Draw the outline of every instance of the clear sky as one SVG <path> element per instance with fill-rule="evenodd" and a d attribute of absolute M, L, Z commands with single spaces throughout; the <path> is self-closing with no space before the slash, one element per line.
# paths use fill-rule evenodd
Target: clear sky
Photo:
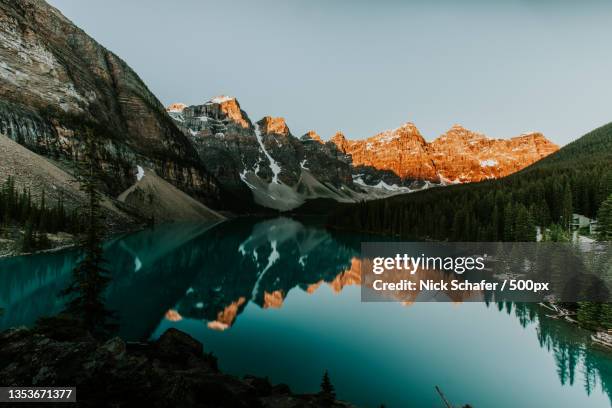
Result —
<path fill-rule="evenodd" d="M 596 127 L 612 121 L 612 1 L 516 0 L 499 1 L 301 0 L 162 0 L 49 0 L 55 6 L 98 41 L 127 61 L 165 105 L 175 101 L 197 105 L 218 94 L 234 95 L 254 121 L 266 115 L 284 116 L 292 132 L 298 136 L 313 128 L 325 139 L 340 129 L 350 138 L 363 138 L 412 120 L 429 141 L 457 123 L 494 137 L 511 137 L 526 131 L 540 131 L 558 144 L 565 144 Z"/>

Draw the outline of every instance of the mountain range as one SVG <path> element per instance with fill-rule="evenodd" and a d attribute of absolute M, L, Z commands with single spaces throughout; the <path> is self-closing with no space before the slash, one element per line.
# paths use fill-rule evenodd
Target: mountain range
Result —
<path fill-rule="evenodd" d="M 437 183 L 450 184 L 479 181 L 507 176 L 558 150 L 558 146 L 550 142 L 540 133 L 532 132 L 508 139 L 492 139 L 482 134 L 466 129 L 460 125 L 456 125 L 430 143 L 426 141 L 413 123 L 408 122 L 396 129 L 385 131 L 364 140 L 349 140 L 340 132 L 332 137 L 332 141 L 346 154 L 351 156 L 355 168 L 364 170 L 365 175 L 372 178 L 371 169 L 390 172 L 387 182 L 403 183 L 414 180 L 426 180 Z"/>
<path fill-rule="evenodd" d="M 592 219 L 600 218 L 599 210 L 612 191 L 612 122 L 586 134 L 552 154 L 528 167 L 503 178 L 474 183 L 467 183 L 429 190 L 419 194 L 407 194 L 369 202 L 362 205 L 340 204 L 329 216 L 328 225 L 338 228 L 386 234 L 399 237 L 467 242 L 482 241 L 491 242 L 534 241 L 538 239 L 536 226 L 545 231 L 552 230 L 569 231 L 575 214 L 580 214 Z"/>
<path fill-rule="evenodd" d="M 406 123 L 396 129 L 385 131 L 364 140 L 349 140 L 339 131 L 327 143 L 314 131 L 310 131 L 298 138 L 292 134 L 284 119 L 266 116 L 254 124 L 234 97 L 218 96 L 200 105 L 171 104 L 166 110 L 186 136 L 191 139 L 203 162 L 224 187 L 243 194 L 246 185 L 251 189 L 257 203 L 263 206 L 283 210 L 292 209 L 313 198 L 332 198 L 340 202 L 351 202 L 420 190 L 431 186 L 474 182 L 506 176 L 524 168 L 558 150 L 558 146 L 550 142 L 541 133 L 531 132 L 509 139 L 493 139 L 456 125 L 429 144 L 413 123 Z"/>
<path fill-rule="evenodd" d="M 501 177 L 517 171 L 557 150 L 541 133 L 529 133 L 507 140 L 491 139 L 456 125 L 431 143 L 426 142 L 412 122 L 363 140 L 349 140 L 339 132 L 326 142 L 313 130 L 297 138 L 292 134 L 284 119 L 267 116 L 253 123 L 234 97 L 220 96 L 198 105 L 173 104 L 166 109 L 133 70 L 119 57 L 98 43 L 43 0 L 0 0 L 0 133 L 31 151 L 36 159 L 64 174 L 73 175 L 73 165 L 83 154 L 85 133 L 92 132 L 100 146 L 97 160 L 102 171 L 104 192 L 112 205 L 151 218 L 168 220 L 182 217 L 216 219 L 222 216 L 208 207 L 233 213 L 293 209 L 312 199 L 329 199 L 347 203 L 368 200 L 450 184 L 472 182 Z M 19 187 L 35 186 L 34 199 L 44 191 L 56 191 L 78 197 L 61 184 L 41 179 L 19 163 L 5 170 L 6 175 L 20 173 Z"/>

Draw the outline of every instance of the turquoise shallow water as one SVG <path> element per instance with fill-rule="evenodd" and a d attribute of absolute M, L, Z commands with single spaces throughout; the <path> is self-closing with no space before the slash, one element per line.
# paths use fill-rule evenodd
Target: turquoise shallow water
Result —
<path fill-rule="evenodd" d="M 106 253 L 114 278 L 108 293 L 109 306 L 120 315 L 121 335 L 128 339 L 154 338 L 170 327 L 176 327 L 203 341 L 206 350 L 218 355 L 221 368 L 229 373 L 269 376 L 272 381 L 287 383 L 297 392 L 316 392 L 323 372 L 327 368 L 340 398 L 365 406 L 407 407 L 437 407 L 442 406 L 433 386 L 439 385 L 454 404 L 469 403 L 476 407 L 609 407 L 612 390 L 612 355 L 591 346 L 588 333 L 570 325 L 547 318 L 539 306 L 524 304 L 444 303 L 361 303 L 359 285 L 359 243 L 368 237 L 336 234 L 286 218 L 261 221 L 242 219 L 217 225 L 171 224 L 140 232 L 106 243 Z M 76 250 L 0 260 L 0 307 L 6 310 L 0 318 L 0 328 L 32 323 L 40 316 L 61 310 L 63 300 L 56 295 L 70 278 L 70 270 L 78 258 Z"/>

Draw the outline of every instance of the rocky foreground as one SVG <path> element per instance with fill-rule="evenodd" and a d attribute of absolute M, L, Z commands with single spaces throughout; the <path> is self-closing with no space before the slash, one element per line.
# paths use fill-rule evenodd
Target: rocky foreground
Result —
<path fill-rule="evenodd" d="M 117 337 L 104 342 L 95 341 L 88 333 L 80 331 L 66 322 L 58 324 L 58 319 L 53 319 L 35 329 L 20 328 L 12 329 L 0 334 L 0 384 L 6 386 L 77 386 L 78 406 L 130 406 L 167 407 L 171 406 L 194 407 L 349 407 L 353 405 L 331 399 L 323 394 L 296 395 L 285 385 L 273 385 L 266 379 L 247 376 L 242 379 L 221 373 L 217 366 L 217 358 L 203 351 L 203 345 L 188 335 L 175 329 L 169 329 L 157 341 L 150 343 L 127 343 Z"/>

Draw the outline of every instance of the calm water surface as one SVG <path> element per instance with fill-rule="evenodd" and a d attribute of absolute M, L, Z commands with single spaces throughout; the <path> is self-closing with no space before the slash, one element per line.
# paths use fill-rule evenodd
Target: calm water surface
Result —
<path fill-rule="evenodd" d="M 105 249 L 114 278 L 108 294 L 109 307 L 119 312 L 122 337 L 133 340 L 155 338 L 172 326 L 187 332 L 203 342 L 206 350 L 218 356 L 222 370 L 238 375 L 251 374 L 269 377 L 274 383 L 285 382 L 296 392 L 317 392 L 323 370 L 328 369 L 339 398 L 364 406 L 415 407 L 441 407 L 434 385 L 439 385 L 454 404 L 469 403 L 476 407 L 609 407 L 612 390 L 612 355 L 590 345 L 589 333 L 545 317 L 545 311 L 535 305 L 467 303 L 360 303 L 359 244 L 368 237 L 339 235 L 283 217 L 264 221 L 240 219 L 216 225 L 176 224 L 161 226 L 108 242 Z M 78 254 L 75 250 L 0 260 L 0 329 L 33 323 L 38 317 L 61 311 L 63 300 L 56 295 L 66 286 Z"/>

